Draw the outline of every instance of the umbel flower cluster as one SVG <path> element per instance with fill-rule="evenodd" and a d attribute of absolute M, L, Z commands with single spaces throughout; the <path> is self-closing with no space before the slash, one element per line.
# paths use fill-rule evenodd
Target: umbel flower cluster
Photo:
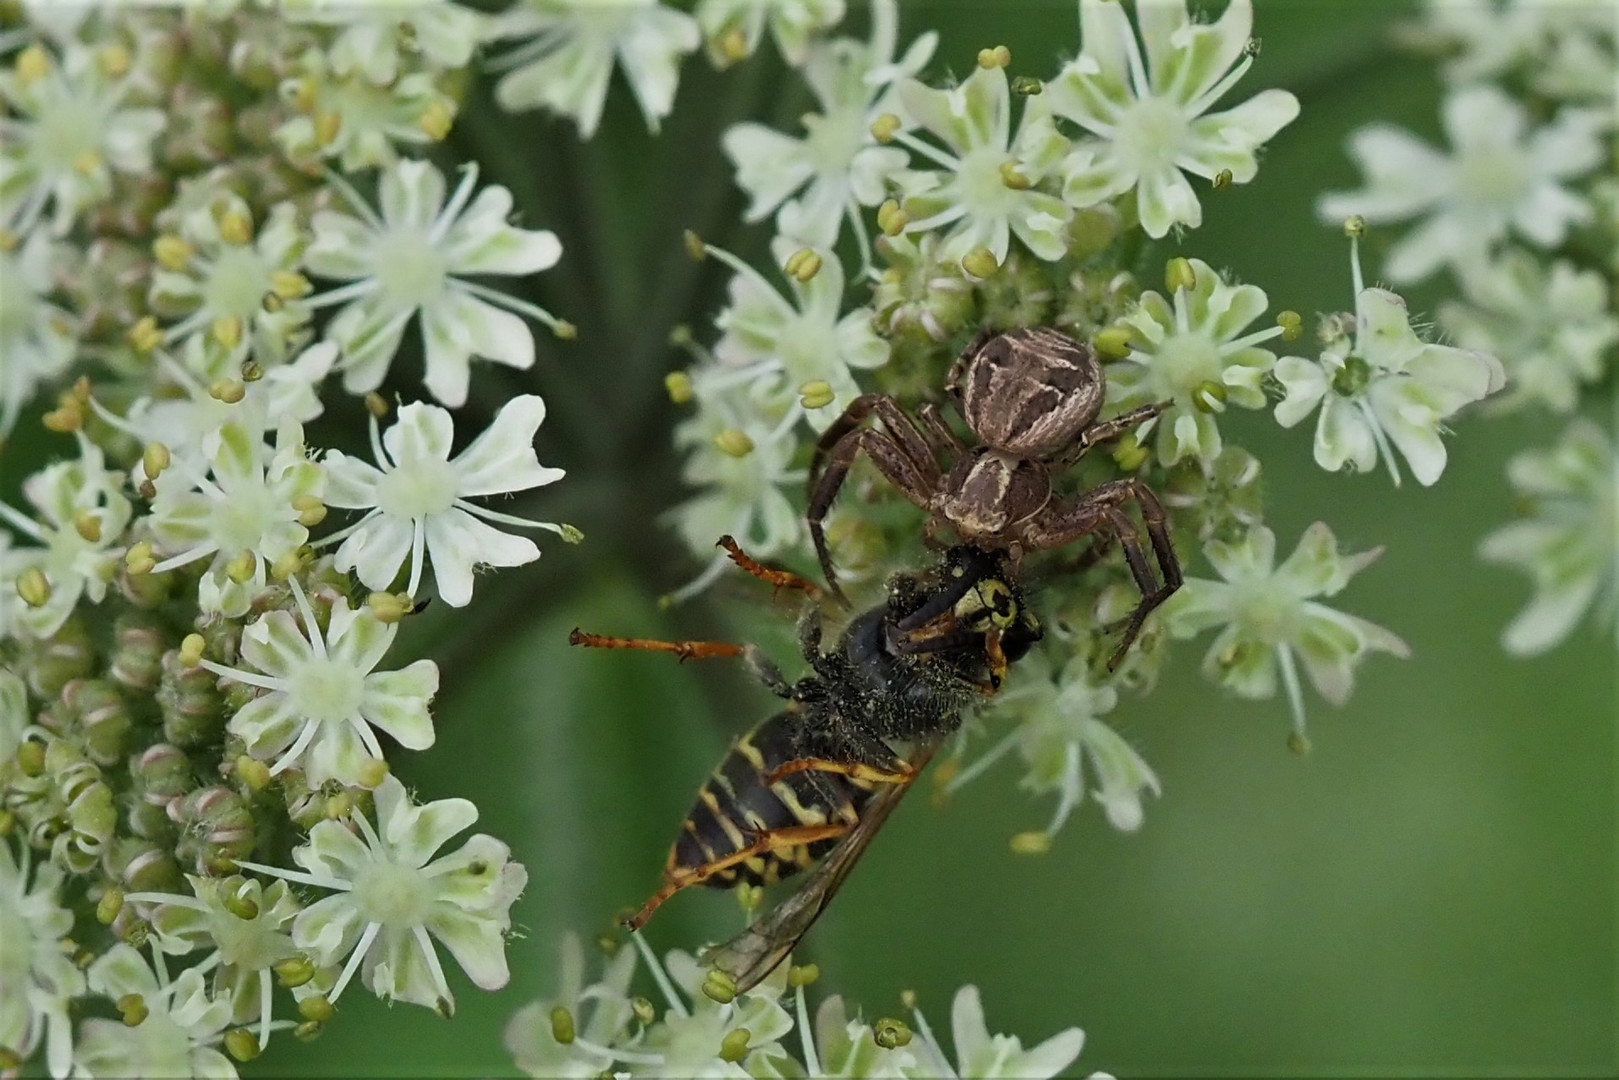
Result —
<path fill-rule="evenodd" d="M 1619 336 L 1619 168 L 1616 124 L 1619 14 L 1612 3 L 1543 4 L 1512 0 L 1497 4 L 1453 4 L 1430 0 L 1423 17 L 1402 29 L 1404 43 L 1440 58 L 1445 91 L 1440 120 L 1448 146 L 1435 147 L 1398 128 L 1374 125 L 1354 133 L 1349 150 L 1367 177 L 1365 188 L 1324 197 L 1323 214 L 1359 213 L 1372 223 L 1410 223 L 1389 254 L 1388 275 L 1405 284 L 1447 275 L 1461 295 L 1438 308 L 1439 326 L 1461 346 L 1497 353 L 1506 365 L 1510 388 L 1491 409 L 1531 414 L 1558 435 L 1551 444 L 1523 450 L 1507 465 L 1518 517 L 1481 541 L 1481 557 L 1528 574 L 1534 587 L 1530 602 L 1502 632 L 1503 648 L 1516 655 L 1540 654 L 1564 641 L 1588 614 L 1611 625 L 1619 608 L 1619 473 L 1612 439 L 1619 412 L 1613 369 Z"/>
<path fill-rule="evenodd" d="M 1195 20 L 1182 0 L 1136 3 L 1080 0 L 1072 58 L 1053 72 L 1040 57 L 1034 70 L 991 42 L 957 82 L 924 79 L 937 41 L 930 33 L 903 44 L 895 3 L 874 3 L 868 37 L 824 37 L 792 56 L 818 105 L 793 133 L 744 122 L 723 137 L 752 221 L 772 222 L 774 267 L 758 268 L 692 236 L 693 255 L 718 259 L 735 272 L 712 336 L 682 332 L 692 363 L 669 378 L 670 395 L 693 410 L 675 433 L 697 494 L 674 511 L 674 524 L 708 568 L 677 596 L 704 589 L 725 566 L 712 537 L 729 532 L 757 554 L 813 566 L 801 495 L 812 446 L 859 394 L 888 394 L 906 411 L 946 404 L 946 372 L 978 332 L 1053 326 L 1093 348 L 1106 369 L 1104 420 L 1143 406 L 1164 406 L 1151 420 L 1086 456 L 1060 479 L 1059 495 L 1130 477 L 1161 493 L 1188 577 L 1114 672 L 1112 627 L 1139 599 L 1117 550 L 1083 571 L 1048 573 L 1038 595 L 1048 632 L 1042 653 L 1021 664 L 935 774 L 951 792 L 1014 751 L 1024 764 L 1023 788 L 1055 800 L 1047 825 L 1012 838 L 1017 851 L 1041 852 L 1075 809 L 1094 801 L 1121 830 L 1140 826 L 1144 794 L 1160 791 L 1154 770 L 1107 722 L 1122 696 L 1150 693 L 1175 639 L 1212 633 L 1201 668 L 1218 685 L 1244 698 L 1287 698 L 1294 749 L 1305 750 L 1305 682 L 1330 703 L 1342 704 L 1365 657 L 1408 652 L 1394 633 L 1338 609 L 1335 598 L 1379 552 L 1343 552 L 1326 522 L 1280 539 L 1264 520 L 1260 462 L 1237 442 L 1266 411 L 1284 428 L 1311 422 L 1320 467 L 1434 484 L 1446 466 L 1445 424 L 1461 410 L 1503 389 L 1506 376 L 1490 342 L 1435 343 L 1417 332 L 1401 295 L 1365 282 L 1358 247 L 1374 207 L 1333 209 L 1351 249 L 1343 309 L 1318 316 L 1311 336 L 1301 314 L 1278 306 L 1266 290 L 1196 258 L 1196 229 L 1231 185 L 1259 182 L 1262 149 L 1299 115 L 1299 101 L 1279 88 L 1243 94 L 1243 77 L 1262 62 L 1250 0 L 1233 0 L 1210 22 Z M 859 463 L 827 523 L 834 563 L 871 583 L 919 558 L 922 517 L 894 487 Z M 976 729 L 1003 733 L 987 750 L 974 751 Z"/>
<path fill-rule="evenodd" d="M 566 336 L 568 325 L 488 284 L 550 268 L 561 252 L 552 233 L 511 225 L 512 196 L 467 165 L 451 176 L 414 155 L 448 133 L 483 20 L 455 5 L 147 8 L 46 5 L 0 35 L 0 436 L 44 434 L 51 457 L 0 511 L 0 1073 L 39 1053 L 52 1076 L 231 1075 L 279 1030 L 314 1039 L 353 987 L 451 1014 L 450 963 L 484 989 L 506 984 L 509 910 L 528 878 L 502 841 L 474 831 L 479 810 L 462 797 L 418 803 L 390 772 L 388 754 L 433 746 L 437 664 L 390 656 L 400 622 L 422 599 L 465 606 L 479 566 L 515 566 L 538 558 L 533 529 L 579 540 L 576 530 L 491 509 L 489 497 L 541 488 L 563 475 L 539 463 L 533 445 L 546 405 L 534 394 L 508 400 L 483 432 L 454 431 L 475 358 L 526 368 L 534 362 L 533 323 Z M 428 400 L 391 403 L 369 393 L 369 453 L 324 452 L 305 438 L 337 389 L 364 396 L 384 383 L 409 327 L 418 328 Z"/>

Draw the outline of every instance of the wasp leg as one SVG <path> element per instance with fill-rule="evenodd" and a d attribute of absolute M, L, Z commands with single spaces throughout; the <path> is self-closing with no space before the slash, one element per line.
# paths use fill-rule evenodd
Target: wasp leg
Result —
<path fill-rule="evenodd" d="M 766 785 L 772 785 L 791 775 L 804 772 L 840 774 L 853 779 L 876 783 L 908 783 L 915 778 L 915 770 L 905 762 L 895 759 L 894 764 L 897 768 L 885 769 L 859 762 L 841 761 L 812 757 L 805 757 L 784 762 L 765 778 Z"/>
<path fill-rule="evenodd" d="M 719 657 L 741 657 L 746 655 L 747 647 L 736 643 L 713 641 L 670 641 L 651 639 L 615 637 L 584 632 L 574 627 L 569 636 L 570 645 L 598 648 L 628 649 L 672 653 L 682 662 L 695 658 L 699 659 Z"/>
<path fill-rule="evenodd" d="M 716 544 L 724 549 L 732 561 L 744 571 L 779 590 L 783 588 L 795 589 L 803 592 L 812 600 L 819 599 L 821 592 L 820 588 L 807 579 L 789 571 L 770 568 L 758 562 L 744 552 L 731 535 L 723 535 Z"/>
<path fill-rule="evenodd" d="M 639 931 L 662 904 L 680 890 L 701 883 L 718 873 L 758 856 L 768 854 L 778 849 L 794 847 L 841 836 L 851 828 L 850 824 L 840 822 L 809 826 L 794 826 L 759 832 L 747 847 L 697 867 L 682 869 L 667 867 L 664 872 L 664 883 L 642 906 L 635 914 L 623 920 L 623 924 L 632 931 Z"/>

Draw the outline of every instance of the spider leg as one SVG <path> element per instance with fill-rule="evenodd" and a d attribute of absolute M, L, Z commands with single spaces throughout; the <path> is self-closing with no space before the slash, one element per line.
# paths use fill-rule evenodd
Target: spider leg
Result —
<path fill-rule="evenodd" d="M 1137 407 L 1106 421 L 1094 424 L 1082 432 L 1071 449 L 1064 453 L 1057 465 L 1065 467 L 1074 464 L 1091 448 L 1101 443 L 1117 438 L 1160 414 L 1172 405 L 1172 401 L 1161 401 Z"/>
<path fill-rule="evenodd" d="M 1110 670 L 1116 668 L 1139 632 L 1146 618 L 1182 584 L 1183 574 L 1169 537 L 1166 514 L 1156 495 L 1140 480 L 1128 479 L 1108 482 L 1067 502 L 1048 509 L 1025 526 L 1023 540 L 1031 550 L 1056 548 L 1088 535 L 1118 539 L 1142 599 L 1130 616 L 1107 629 L 1124 628 L 1122 639 L 1109 663 Z M 1141 542 L 1142 530 L 1119 508 L 1132 500 L 1139 506 L 1147 538 L 1163 580 L 1160 585 L 1152 573 Z"/>
<path fill-rule="evenodd" d="M 812 491 L 806 519 L 829 590 L 833 595 L 847 602 L 838 583 L 824 531 L 824 518 L 843 483 L 855 458 L 864 451 L 879 471 L 913 503 L 926 509 L 938 487 L 941 477 L 937 464 L 926 451 L 926 445 L 895 405 L 894 411 L 910 434 L 923 449 L 925 455 L 920 460 L 911 456 L 907 440 L 869 429 L 847 431 L 833 447 L 825 471 Z"/>
<path fill-rule="evenodd" d="M 922 434 L 934 454 L 938 457 L 947 461 L 953 460 L 965 454 L 967 449 L 944 419 L 937 406 L 931 403 L 925 403 L 918 408 L 918 415 Z"/>

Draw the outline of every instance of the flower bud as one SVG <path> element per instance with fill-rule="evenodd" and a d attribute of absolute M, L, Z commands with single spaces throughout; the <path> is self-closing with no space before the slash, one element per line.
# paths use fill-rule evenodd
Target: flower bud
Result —
<path fill-rule="evenodd" d="M 185 663 L 180 650 L 172 650 L 163 657 L 161 675 L 155 697 L 162 718 L 164 738 L 181 748 L 194 748 L 217 739 L 225 723 L 224 704 L 217 677 L 205 668 Z"/>
<path fill-rule="evenodd" d="M 19 745 L 15 754 L 15 761 L 19 770 L 27 777 L 37 777 L 44 774 L 46 750 L 45 744 L 37 739 L 27 739 Z"/>
<path fill-rule="evenodd" d="M 149 692 L 158 685 L 167 644 L 161 625 L 148 616 L 137 613 L 129 613 L 120 617 L 114 627 L 113 648 L 108 663 L 108 672 L 116 682 L 128 690 L 141 694 Z"/>
<path fill-rule="evenodd" d="M 126 839 L 113 846 L 114 865 L 121 865 L 120 879 L 128 890 L 142 892 L 151 891 L 166 892 L 178 887 L 181 881 L 178 868 L 171 854 L 150 841 L 134 839 Z"/>
<path fill-rule="evenodd" d="M 74 721 L 90 759 L 102 765 L 111 765 L 121 760 L 125 752 L 125 741 L 133 721 L 128 705 L 116 687 L 108 681 L 97 679 L 75 679 L 63 687 L 61 698 L 66 715 Z"/>
<path fill-rule="evenodd" d="M 84 622 L 71 618 L 51 638 L 44 641 L 25 643 L 23 654 L 25 676 L 31 691 L 42 699 L 55 699 L 70 679 L 88 675 L 96 664 L 96 651 Z"/>

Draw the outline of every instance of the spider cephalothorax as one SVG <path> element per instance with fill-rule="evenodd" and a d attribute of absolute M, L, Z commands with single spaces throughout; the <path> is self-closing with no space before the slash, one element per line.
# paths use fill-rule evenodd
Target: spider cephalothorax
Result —
<path fill-rule="evenodd" d="M 1100 423 L 1106 379 L 1092 349 L 1054 329 L 1039 327 L 979 334 L 952 367 L 945 386 L 977 444 L 964 445 L 933 405 L 923 405 L 913 420 L 890 396 L 871 394 L 856 398 L 818 441 L 810 470 L 808 523 L 829 587 L 839 591 L 824 533 L 823 520 L 856 457 L 862 452 L 906 497 L 929 513 L 928 534 L 947 527 L 964 542 L 988 549 L 1007 549 L 1016 561 L 1026 552 L 1060 547 L 1088 535 L 1100 546 L 1118 540 L 1144 599 L 1126 622 L 1124 639 L 1113 661 L 1122 657 L 1147 615 L 1179 586 L 1182 574 L 1170 543 L 1163 508 L 1151 490 L 1137 478 L 1110 481 L 1069 499 L 1053 498 L 1052 474 L 1070 466 L 1094 445 L 1116 437 L 1161 413 L 1166 404 L 1146 405 Z M 1159 584 L 1146 561 L 1139 527 L 1121 509 L 1129 501 L 1139 505 L 1147 536 L 1164 580 Z M 884 431 L 862 426 L 873 413 L 882 421 Z"/>

